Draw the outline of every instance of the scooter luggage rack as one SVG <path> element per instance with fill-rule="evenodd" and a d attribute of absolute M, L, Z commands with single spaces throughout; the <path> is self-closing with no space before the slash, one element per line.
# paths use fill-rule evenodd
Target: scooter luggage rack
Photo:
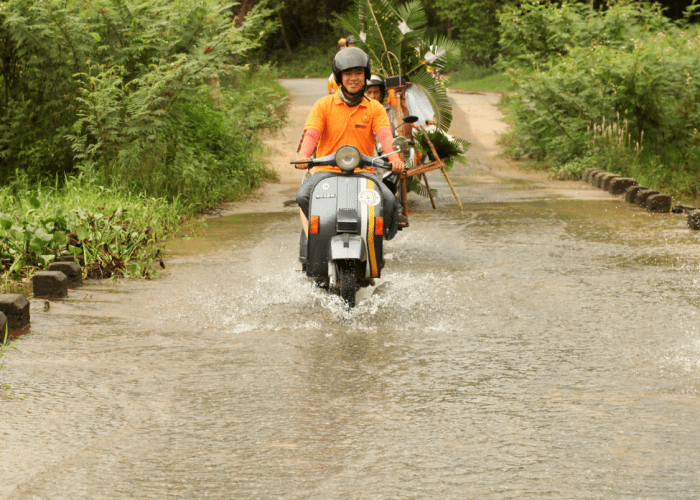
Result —
<path fill-rule="evenodd" d="M 432 207 L 436 208 L 435 202 L 427 180 L 426 172 L 434 170 L 441 169 L 444 176 L 461 210 L 463 210 L 463 206 L 445 169 L 446 165 L 440 158 L 430 138 L 426 136 L 427 141 L 435 160 L 406 170 L 403 174 L 400 174 L 402 195 L 402 214 L 405 218 L 405 221 L 400 221 L 399 226 L 408 227 L 407 186 L 406 177 L 422 175 L 431 201 Z M 394 87 L 395 94 L 398 102 L 397 110 L 398 122 L 401 123 L 403 119 L 402 116 L 404 101 L 404 92 L 407 86 L 403 85 L 404 86 Z M 400 134 L 405 137 L 402 126 Z M 406 139 L 413 139 L 410 136 Z"/>

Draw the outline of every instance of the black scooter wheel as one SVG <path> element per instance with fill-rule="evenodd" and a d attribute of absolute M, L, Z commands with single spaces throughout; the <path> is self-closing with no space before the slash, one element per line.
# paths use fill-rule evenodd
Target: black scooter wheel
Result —
<path fill-rule="evenodd" d="M 340 285 L 340 295 L 342 299 L 346 304 L 349 309 L 354 308 L 356 304 L 357 281 L 356 278 L 356 264 L 352 261 L 343 261 L 338 263 L 338 270 Z"/>

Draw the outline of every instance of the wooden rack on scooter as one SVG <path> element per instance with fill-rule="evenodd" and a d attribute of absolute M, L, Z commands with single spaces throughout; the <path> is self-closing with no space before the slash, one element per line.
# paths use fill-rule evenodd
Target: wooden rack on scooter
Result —
<path fill-rule="evenodd" d="M 415 167 L 406 170 L 406 172 L 400 175 L 400 180 L 403 204 L 401 211 L 406 220 L 399 223 L 404 226 L 408 226 L 407 189 L 407 178 L 414 176 L 422 176 L 429 195 L 432 207 L 435 209 L 436 207 L 432 192 L 428 183 L 426 173 L 430 171 L 440 169 L 442 172 L 456 200 L 459 207 L 463 210 L 463 206 L 447 173 L 445 164 L 439 156 L 430 138 L 426 136 L 426 139 L 430 147 L 434 160 L 430 162 L 423 164 L 418 156 L 415 156 L 417 164 Z M 393 88 L 398 104 L 397 108 L 398 122 L 401 123 L 403 119 L 402 117 L 404 104 L 404 92 L 407 86 L 403 85 L 398 87 Z M 410 140 L 412 139 L 412 132 L 405 133 L 403 127 L 401 127 L 400 134 Z"/>

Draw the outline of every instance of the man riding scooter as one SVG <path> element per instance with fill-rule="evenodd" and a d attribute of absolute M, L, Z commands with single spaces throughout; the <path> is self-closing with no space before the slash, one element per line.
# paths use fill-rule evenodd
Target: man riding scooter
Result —
<path fill-rule="evenodd" d="M 320 99 L 314 106 L 305 125 L 304 137 L 298 156 L 298 161 L 308 161 L 318 145 L 317 157 L 330 155 L 343 145 L 354 145 L 363 155 L 372 156 L 375 143 L 375 134 L 385 151 L 393 151 L 392 144 L 393 137 L 385 108 L 377 101 L 366 98 L 364 94 L 366 82 L 371 76 L 371 67 L 370 60 L 366 53 L 357 47 L 350 47 L 337 53 L 333 63 L 333 71 L 336 81 L 343 82 L 338 92 Z M 304 230 L 307 231 L 307 220 L 310 195 L 315 185 L 321 180 L 340 171 L 336 166 L 317 167 L 315 173 L 305 180 L 297 192 L 297 201 L 303 213 Z M 373 168 L 360 169 L 360 175 L 370 178 L 376 182 L 388 211 L 389 219 L 385 227 L 385 239 L 392 239 L 398 228 L 395 197 L 381 181 L 375 177 Z M 387 156 L 393 172 L 402 173 L 406 167 L 396 152 Z M 301 165 L 297 164 L 297 168 L 305 168 Z"/>

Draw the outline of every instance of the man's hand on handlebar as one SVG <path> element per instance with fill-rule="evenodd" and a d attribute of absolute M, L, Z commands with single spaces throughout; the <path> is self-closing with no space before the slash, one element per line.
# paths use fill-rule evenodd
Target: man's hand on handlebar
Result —
<path fill-rule="evenodd" d="M 306 163 L 295 163 L 294 165 L 296 169 L 299 169 L 306 170 L 310 168 L 310 164 Z M 303 162 L 308 161 L 311 159 L 307 157 L 301 157 L 301 156 L 295 161 L 299 162 Z"/>
<path fill-rule="evenodd" d="M 405 165 L 403 161 L 399 159 L 392 159 L 394 160 L 389 160 L 391 164 L 393 174 L 394 173 L 398 173 L 400 174 L 405 172 Z"/>

